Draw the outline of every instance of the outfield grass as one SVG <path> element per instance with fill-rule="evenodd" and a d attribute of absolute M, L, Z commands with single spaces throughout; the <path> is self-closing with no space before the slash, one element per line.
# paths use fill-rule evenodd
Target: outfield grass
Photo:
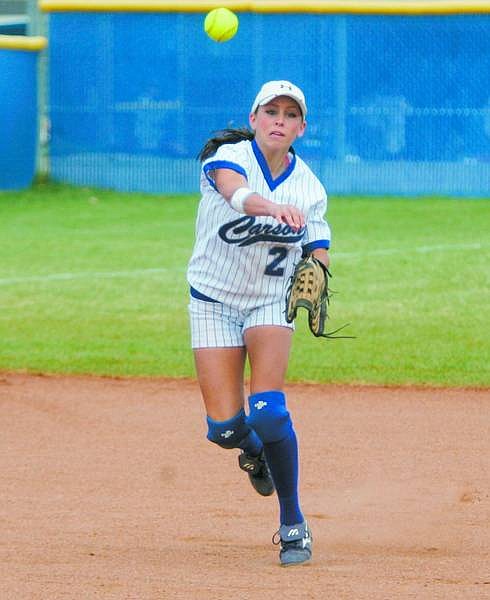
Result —
<path fill-rule="evenodd" d="M 197 196 L 174 197 L 119 193 L 40 182 L 25 192 L 0 192 L 0 369 L 17 371 L 137 375 L 194 376 L 189 340 L 185 268 L 192 249 Z M 490 260 L 490 202 L 486 200 L 462 200 L 438 198 L 401 199 L 397 198 L 367 199 L 330 198 L 329 219 L 333 229 L 332 286 L 337 292 L 331 303 L 331 329 L 349 321 L 348 332 L 357 339 L 335 340 L 314 339 L 307 331 L 304 315 L 298 321 L 289 374 L 289 380 L 337 382 L 466 386 L 489 386 Z"/>

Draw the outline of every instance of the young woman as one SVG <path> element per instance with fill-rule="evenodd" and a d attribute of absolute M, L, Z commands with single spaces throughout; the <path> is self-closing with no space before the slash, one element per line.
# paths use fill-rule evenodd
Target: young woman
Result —
<path fill-rule="evenodd" d="M 293 328 L 285 319 L 285 296 L 289 279 L 302 253 L 311 252 L 328 267 L 329 261 L 330 229 L 324 218 L 328 201 L 325 189 L 309 168 L 294 152 L 292 143 L 305 132 L 307 108 L 303 92 L 289 81 L 269 81 L 262 86 L 253 103 L 249 118 L 250 129 L 226 130 L 206 143 L 199 156 L 202 162 L 201 187 L 202 196 L 197 216 L 195 245 L 188 269 L 191 298 L 189 306 L 192 342 L 198 379 L 207 414 L 208 439 L 222 448 L 240 450 L 239 465 L 248 475 L 256 491 L 265 496 L 277 493 L 280 509 L 278 539 L 281 565 L 302 564 L 311 558 L 312 540 L 310 529 L 301 509 L 298 494 L 298 444 L 291 417 L 287 409 L 284 388 Z M 250 364 L 250 394 L 245 408 L 244 367 L 247 356 Z"/>

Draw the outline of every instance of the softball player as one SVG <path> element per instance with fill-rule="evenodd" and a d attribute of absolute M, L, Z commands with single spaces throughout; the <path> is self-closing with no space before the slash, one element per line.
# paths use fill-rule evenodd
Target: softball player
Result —
<path fill-rule="evenodd" d="M 191 298 L 189 306 L 192 342 L 198 379 L 207 414 L 207 439 L 225 449 L 240 449 L 238 461 L 258 493 L 267 496 L 277 491 L 281 519 L 276 543 L 280 544 L 280 561 L 283 566 L 302 563 L 311 559 L 312 541 L 310 529 L 301 509 L 298 494 L 298 445 L 290 414 L 287 409 L 284 388 L 293 328 L 285 319 L 285 292 L 295 264 L 306 250 L 329 266 L 330 229 L 324 218 L 327 206 L 326 191 L 307 165 L 295 154 L 291 144 L 305 133 L 307 109 L 304 94 L 298 87 L 287 81 L 271 81 L 264 84 L 254 100 L 249 117 L 250 129 L 227 130 L 207 142 L 202 151 L 201 197 L 196 224 L 196 240 L 188 271 Z M 244 395 L 244 364 L 248 356 L 251 374 L 247 414 Z"/>

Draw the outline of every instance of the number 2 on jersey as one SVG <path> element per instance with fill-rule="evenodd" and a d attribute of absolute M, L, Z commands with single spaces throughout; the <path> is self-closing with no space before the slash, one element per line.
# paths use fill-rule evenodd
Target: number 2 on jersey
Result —
<path fill-rule="evenodd" d="M 284 273 L 284 267 L 278 266 L 286 259 L 288 252 L 288 248 L 281 246 L 273 246 L 269 251 L 269 256 L 274 257 L 267 265 L 265 271 L 265 275 L 278 276 L 282 276 Z"/>

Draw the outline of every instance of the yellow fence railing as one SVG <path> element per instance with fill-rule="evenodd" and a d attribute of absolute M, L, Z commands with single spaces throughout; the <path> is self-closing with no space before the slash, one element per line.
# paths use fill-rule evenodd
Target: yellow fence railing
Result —
<path fill-rule="evenodd" d="M 416 15 L 482 14 L 490 12 L 490 0 L 403 0 L 397 1 L 375 0 L 319 0 L 315 1 L 273 0 L 257 0 L 248 2 L 237 0 L 206 1 L 192 0 L 169 1 L 163 0 L 39 0 L 39 8 L 45 12 L 70 12 L 74 11 L 85 12 L 205 12 L 218 7 L 226 7 L 237 12 L 274 13 L 358 14 Z"/>
<path fill-rule="evenodd" d="M 16 35 L 0 35 L 0 49 L 18 50 L 35 51 L 43 50 L 47 45 L 47 38 L 40 36 L 31 36 L 31 37 Z"/>

